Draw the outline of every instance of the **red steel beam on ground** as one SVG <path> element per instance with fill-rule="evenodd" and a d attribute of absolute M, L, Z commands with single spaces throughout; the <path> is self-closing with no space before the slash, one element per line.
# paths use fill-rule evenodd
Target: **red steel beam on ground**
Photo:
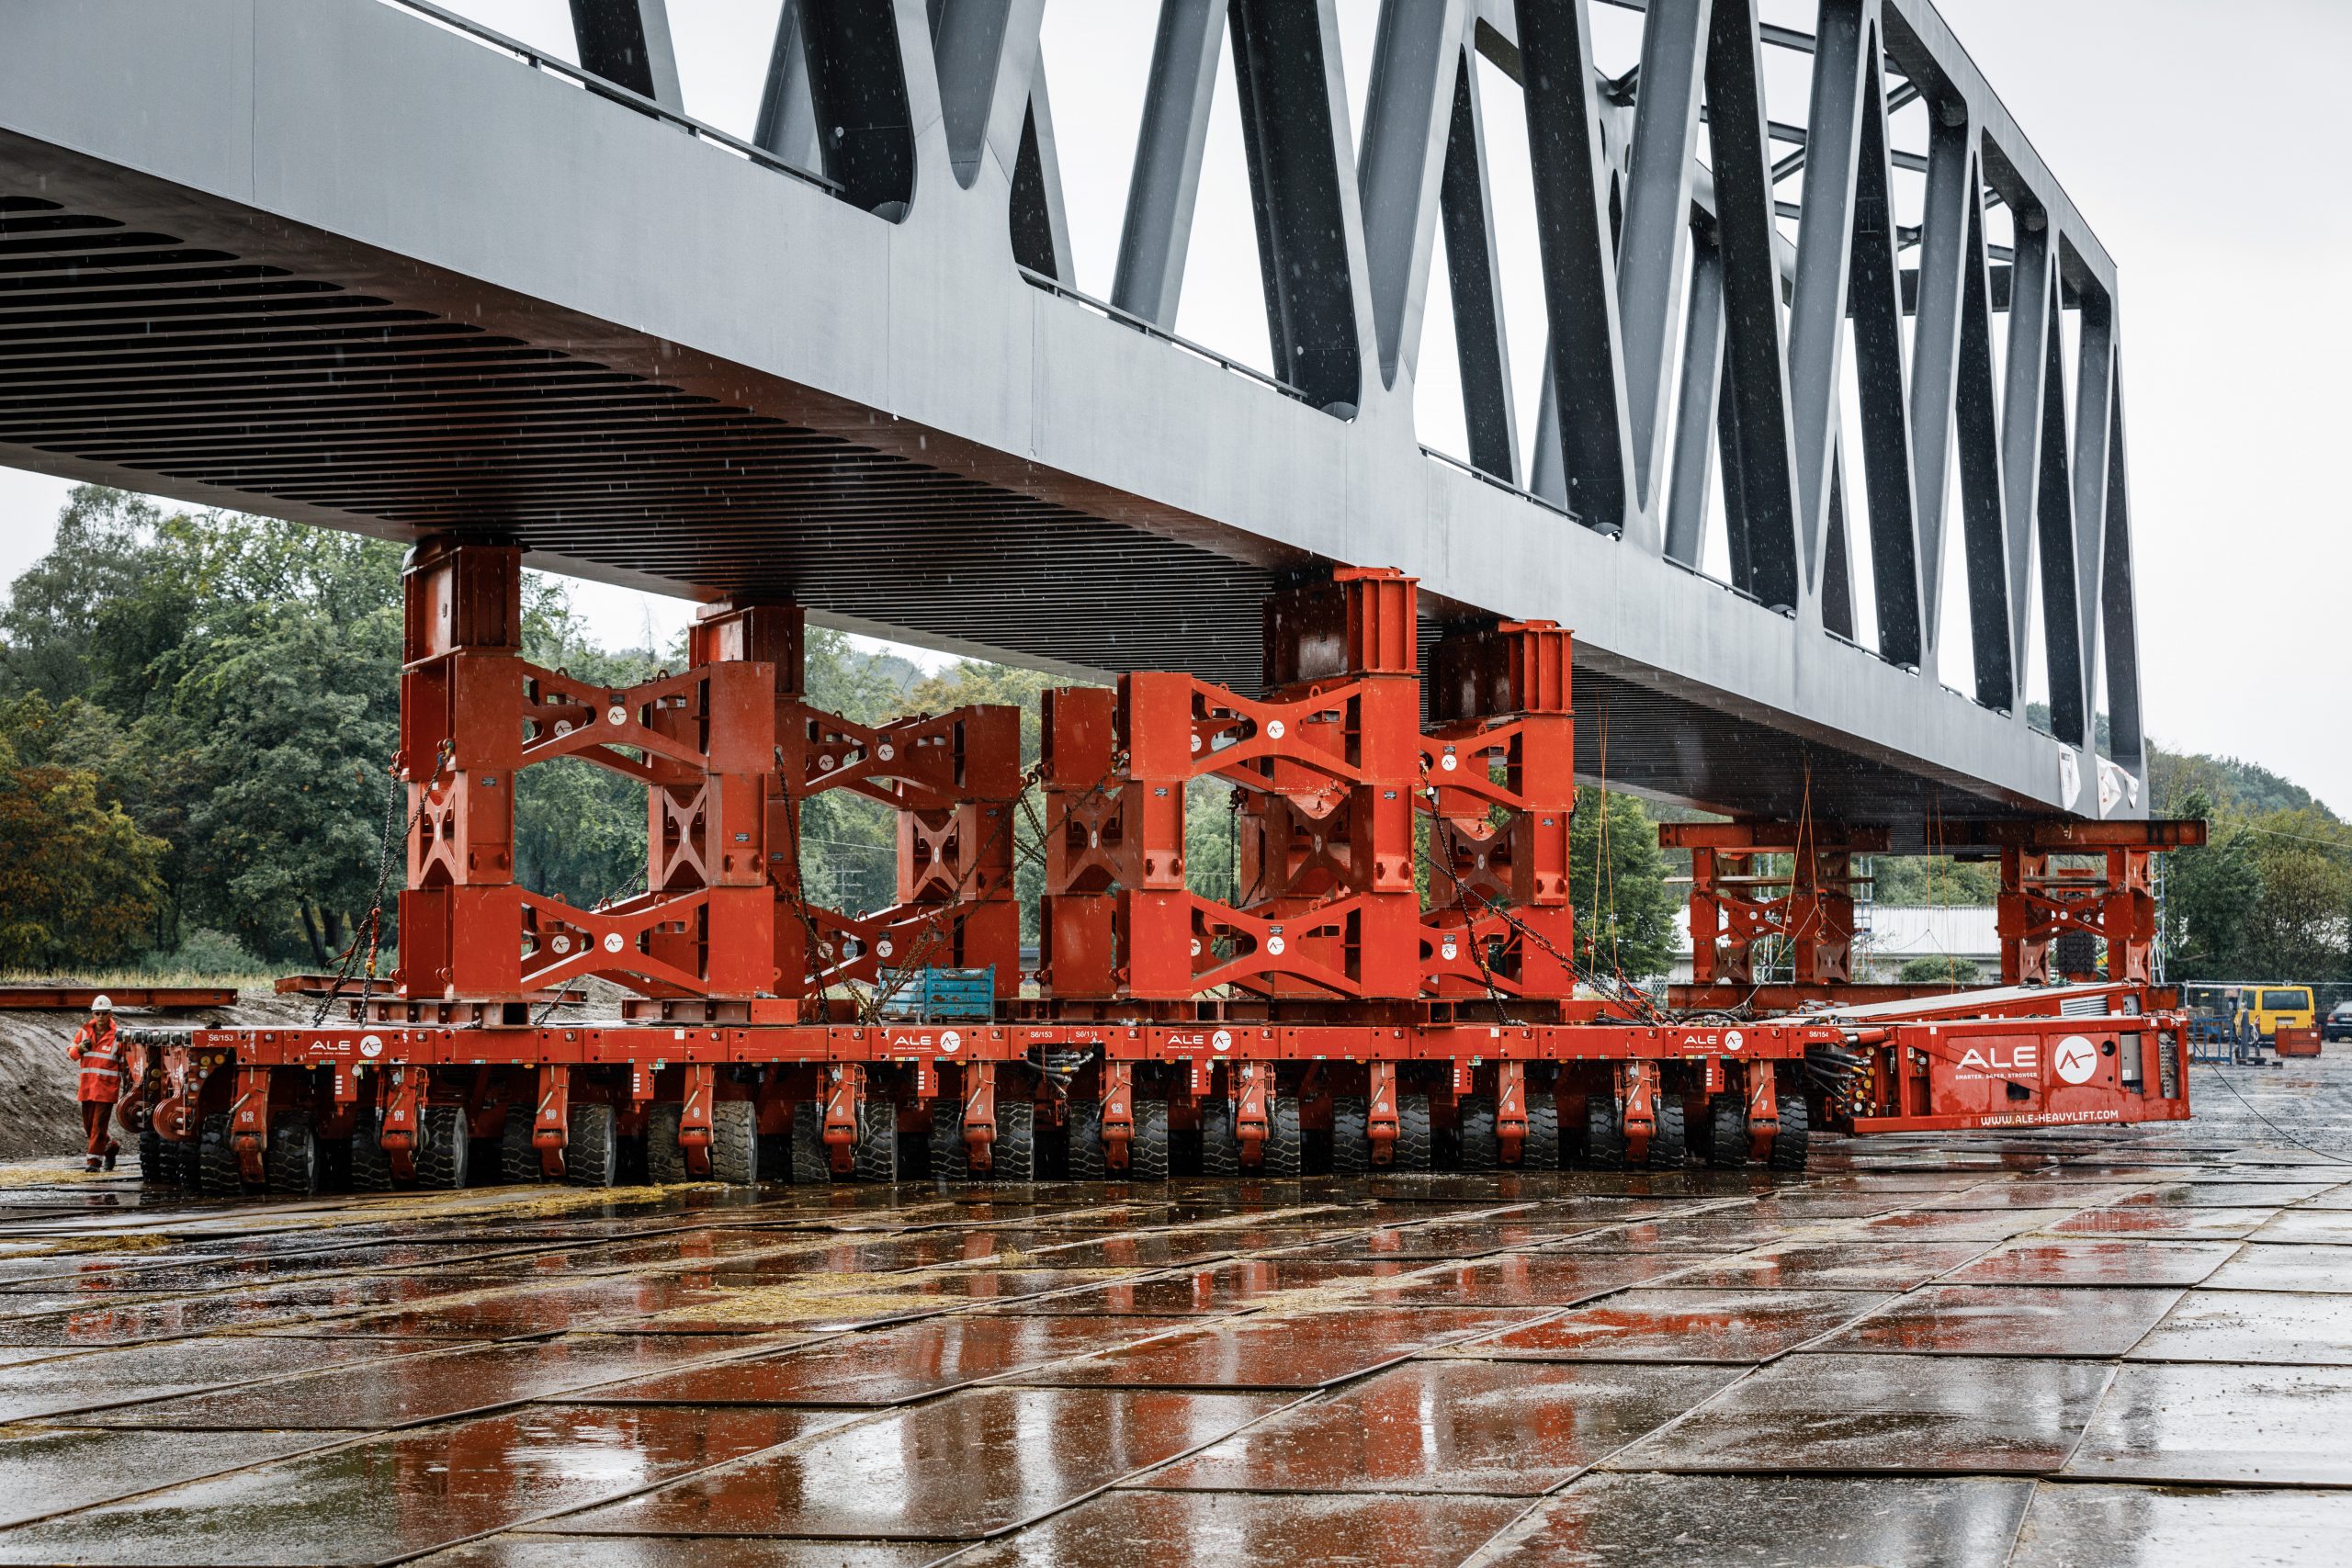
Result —
<path fill-rule="evenodd" d="M 239 996 L 234 987 L 63 987 L 31 984 L 0 984 L 0 1010 L 85 1010 L 96 998 L 104 994 L 119 1009 L 189 1010 L 232 1006 Z"/>

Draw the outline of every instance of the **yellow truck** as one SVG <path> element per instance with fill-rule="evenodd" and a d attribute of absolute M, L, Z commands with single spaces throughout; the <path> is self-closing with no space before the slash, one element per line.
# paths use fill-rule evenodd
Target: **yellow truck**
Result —
<path fill-rule="evenodd" d="M 2245 1045 L 2274 1043 L 2281 1027 L 2292 1032 L 2314 1029 L 2317 1020 L 2312 989 L 2309 986 L 2260 984 L 2249 982 L 2192 982 L 2184 987 L 2184 998 L 2200 1039 Z"/>

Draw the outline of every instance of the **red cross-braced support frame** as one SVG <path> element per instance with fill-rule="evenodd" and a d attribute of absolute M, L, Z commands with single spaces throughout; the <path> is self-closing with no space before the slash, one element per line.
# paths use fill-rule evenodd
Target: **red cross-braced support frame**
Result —
<path fill-rule="evenodd" d="M 1048 815 L 1045 976 L 1050 995 L 1182 1003 L 1221 988 L 1270 1000 L 1411 998 L 1419 994 L 1420 910 L 1416 883 L 1413 818 L 1421 752 L 1413 581 L 1392 571 L 1344 569 L 1332 581 L 1272 595 L 1264 618 L 1268 694 L 1255 699 L 1179 672 L 1138 672 L 1122 678 L 1116 694 L 1077 687 L 1053 692 L 1046 712 L 1045 783 Z M 1186 791 L 1203 778 L 1232 788 L 1237 897 L 1230 904 L 1186 889 Z"/>
<path fill-rule="evenodd" d="M 1568 999 L 1573 991 L 1573 920 L 1568 873 L 1575 761 L 1570 633 L 1552 623 L 1532 621 L 1457 632 L 1438 641 L 1432 659 L 1433 728 L 1420 739 L 1421 806 L 1430 818 L 1428 908 L 1423 915 L 1420 962 L 1424 994 L 1447 998 Z"/>
<path fill-rule="evenodd" d="M 2013 985 L 2099 979 L 2146 986 L 2154 980 L 2158 930 L 2152 862 L 2154 855 L 2206 841 L 2202 821 L 2154 820 L 2108 822 L 2034 821 L 1963 825 L 1956 829 L 1999 847 L 2003 874 L 1996 911 L 2004 984 Z M 2086 938 L 2078 947 L 2059 941 L 2070 932 Z M 2075 947 L 2072 964 L 2059 963 Z"/>
<path fill-rule="evenodd" d="M 401 968 L 396 994 L 404 1000 L 509 1007 L 592 976 L 653 998 L 774 997 L 776 987 L 765 862 L 764 780 L 773 764 L 772 667 L 751 662 L 707 664 L 627 688 L 607 688 L 532 665 L 520 657 L 520 552 L 515 547 L 430 540 L 417 547 L 404 569 L 405 629 L 400 769 L 409 789 L 408 878 L 401 901 Z M 643 891 L 587 909 L 519 886 L 513 856 L 515 785 L 520 769 L 562 757 L 577 758 L 643 784 L 648 796 L 648 874 Z"/>
<path fill-rule="evenodd" d="M 406 635 L 400 761 L 412 807 L 396 1004 L 427 1006 L 439 1016 L 520 1023 L 510 1012 L 587 976 L 608 980 L 642 998 L 662 1017 L 710 1021 L 781 1021 L 823 1014 L 827 993 L 879 985 L 884 966 L 995 966 L 1000 995 L 1014 994 L 1020 979 L 1011 822 L 1021 786 L 1018 710 L 981 705 L 868 728 L 818 710 L 804 701 L 804 612 L 790 604 L 723 604 L 705 613 L 690 634 L 688 670 L 616 690 L 530 664 L 520 654 L 520 551 L 512 547 L 434 540 L 417 547 L 405 570 Z M 628 776 L 648 792 L 648 865 L 643 889 L 586 909 L 516 885 L 513 851 L 515 778 L 524 767 L 571 757 Z M 808 904 L 800 888 L 798 802 L 824 788 L 849 788 L 892 807 L 898 818 L 898 897 L 888 909 L 855 916 Z"/>
<path fill-rule="evenodd" d="M 1690 908 L 1693 987 L 1756 986 L 1758 945 L 1776 938 L 1787 944 L 1793 984 L 1799 987 L 1838 987 L 1852 981 L 1856 876 L 1854 856 L 1887 851 L 1891 838 L 1884 829 L 1850 829 L 1804 823 L 1731 822 L 1661 824 L 1661 847 L 1689 851 L 1691 856 Z M 1788 870 L 1768 868 L 1767 856 L 1786 859 Z"/>
<path fill-rule="evenodd" d="M 799 604 L 774 601 L 718 605 L 703 614 L 691 633 L 696 660 L 751 659 L 775 667 L 775 761 L 768 811 L 768 877 L 776 899 L 775 939 L 778 970 L 801 978 L 798 994 L 811 1009 L 846 1001 L 853 987 L 879 986 L 885 968 L 993 967 L 999 998 L 1018 994 L 1020 921 L 1013 884 L 1014 818 L 1023 786 L 1018 708 L 980 704 L 868 727 L 820 709 L 807 701 L 805 687 L 806 613 Z M 797 808 L 813 794 L 843 789 L 878 802 L 897 813 L 896 888 L 890 907 L 860 915 L 831 909 L 805 897 Z"/>

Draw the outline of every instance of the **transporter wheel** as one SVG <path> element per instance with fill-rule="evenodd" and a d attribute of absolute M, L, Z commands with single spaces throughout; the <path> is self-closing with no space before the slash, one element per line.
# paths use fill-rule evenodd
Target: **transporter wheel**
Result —
<path fill-rule="evenodd" d="M 1035 1135 L 1035 1103 L 1024 1100 L 999 1100 L 996 1109 L 997 1122 L 996 1136 L 991 1151 L 991 1179 L 1001 1181 L 1034 1181 L 1036 1174 L 1036 1148 Z"/>
<path fill-rule="evenodd" d="M 1365 1096 L 1342 1096 L 1334 1098 L 1332 1129 L 1332 1173 L 1341 1175 L 1363 1175 L 1371 1170 L 1371 1149 L 1368 1128 L 1369 1101 Z"/>
<path fill-rule="evenodd" d="M 1100 1100 L 1070 1100 L 1066 1125 L 1069 1177 L 1076 1180 L 1104 1180 L 1109 1175 L 1102 1133 L 1102 1109 Z"/>
<path fill-rule="evenodd" d="M 1618 1103 L 1614 1096 L 1595 1093 L 1587 1097 L 1586 1159 L 1592 1168 L 1606 1169 L 1623 1169 L 1626 1163 L 1626 1147 Z"/>
<path fill-rule="evenodd" d="M 1748 1134 L 1745 1101 L 1742 1096 L 1726 1093 L 1712 1097 L 1698 1141 L 1700 1151 L 1711 1166 L 1728 1169 L 1746 1165 L 1748 1154 Z"/>
<path fill-rule="evenodd" d="M 544 1180 L 537 1151 L 533 1145 L 534 1118 L 525 1114 L 526 1107 L 509 1105 L 498 1146 L 497 1167 L 500 1179 L 506 1185 L 526 1185 Z"/>
<path fill-rule="evenodd" d="M 1464 1171 L 1482 1172 L 1497 1170 L 1499 1166 L 1497 1101 L 1492 1095 L 1464 1095 L 1457 1100 L 1457 1143 L 1459 1168 Z"/>
<path fill-rule="evenodd" d="M 1433 1169 L 1433 1138 L 1429 1098 L 1422 1094 L 1403 1094 L 1397 1100 L 1398 1134 L 1393 1147 L 1392 1170 L 1425 1173 Z"/>
<path fill-rule="evenodd" d="M 1215 1099 L 1202 1102 L 1200 1122 L 1202 1175 L 1209 1177 L 1238 1177 L 1241 1173 L 1239 1146 L 1232 1103 L 1229 1100 Z"/>
<path fill-rule="evenodd" d="M 894 1183 L 898 1179 L 897 1105 L 894 1101 L 870 1093 L 859 1102 L 858 1138 L 854 1149 L 853 1174 L 856 1180 L 881 1183 Z"/>
<path fill-rule="evenodd" d="M 1522 1144 L 1520 1169 L 1558 1170 L 1562 1167 L 1560 1128 L 1556 1101 L 1547 1095 L 1530 1095 L 1527 1104 L 1527 1132 Z"/>
<path fill-rule="evenodd" d="M 689 1179 L 683 1149 L 678 1142 L 684 1108 L 676 1103 L 656 1103 L 648 1108 L 645 1136 L 647 1180 L 653 1185 L 683 1184 Z"/>
<path fill-rule="evenodd" d="M 379 1142 L 379 1117 L 370 1115 L 351 1136 L 349 1157 L 350 1183 L 353 1190 L 363 1192 L 390 1191 L 394 1184 L 390 1155 Z"/>
<path fill-rule="evenodd" d="M 1170 1172 L 1170 1143 L 1168 1103 L 1164 1100 L 1136 1099 L 1133 1103 L 1134 1134 L 1130 1144 L 1129 1168 L 1126 1176 L 1129 1180 L 1163 1182 L 1169 1179 Z"/>
<path fill-rule="evenodd" d="M 467 1184 L 471 1144 L 464 1107 L 452 1105 L 426 1105 L 420 1117 L 419 1141 L 414 1161 L 418 1187 L 435 1190 L 461 1190 Z"/>
<path fill-rule="evenodd" d="M 619 1144 L 615 1108 L 607 1102 L 574 1103 L 570 1107 L 564 1156 L 565 1181 L 571 1186 L 608 1189 L 617 1181 Z"/>
<path fill-rule="evenodd" d="M 307 1117 L 288 1116 L 273 1120 L 264 1157 L 267 1190 L 274 1195 L 304 1197 L 314 1195 L 322 1190 L 322 1161 L 313 1126 Z"/>
<path fill-rule="evenodd" d="M 205 1196 L 232 1196 L 243 1191 L 242 1173 L 230 1142 L 230 1117 L 225 1111 L 207 1116 L 202 1120 L 198 1158 L 199 1189 Z"/>
<path fill-rule="evenodd" d="M 1301 1108 L 1296 1097 L 1274 1096 L 1269 1101 L 1267 1135 L 1261 1147 L 1261 1174 L 1271 1179 L 1296 1179 L 1302 1174 L 1304 1164 L 1304 1142 L 1301 1125 Z"/>
<path fill-rule="evenodd" d="M 762 1167 L 757 1106 L 752 1100 L 719 1100 L 712 1105 L 712 1141 L 710 1146 L 710 1168 L 712 1179 L 730 1185 L 753 1186 L 761 1179 Z"/>
<path fill-rule="evenodd" d="M 1656 1126 L 1649 1142 L 1646 1166 L 1652 1169 L 1679 1168 L 1688 1162 L 1685 1107 L 1681 1099 L 1661 1090 L 1654 1099 Z"/>
<path fill-rule="evenodd" d="M 1805 1168 L 1809 1153 L 1809 1105 L 1802 1092 L 1791 1089 L 1779 1097 L 1780 1127 L 1772 1141 L 1770 1163 L 1773 1169 L 1801 1171 Z"/>
<path fill-rule="evenodd" d="M 828 1152 L 822 1139 L 824 1109 L 822 1100 L 800 1100 L 793 1103 L 787 1179 L 797 1185 L 822 1185 L 832 1179 Z"/>
<path fill-rule="evenodd" d="M 169 1187 L 180 1185 L 183 1179 L 181 1154 L 182 1145 L 175 1141 L 165 1139 L 152 1130 L 140 1134 L 139 1156 L 141 1183 Z"/>
<path fill-rule="evenodd" d="M 960 1100 L 944 1094 L 934 1100 L 927 1143 L 932 1178 L 935 1179 L 965 1181 L 971 1180 L 967 1146 L 964 1142 Z"/>

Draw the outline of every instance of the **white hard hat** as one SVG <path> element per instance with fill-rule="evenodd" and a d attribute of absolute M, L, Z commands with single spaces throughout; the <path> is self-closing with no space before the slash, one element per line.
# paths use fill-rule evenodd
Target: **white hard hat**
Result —
<path fill-rule="evenodd" d="M 90 1006 L 90 1010 L 95 1013 L 114 1011 L 114 1005 L 109 997 L 102 993 L 95 997 Z"/>

